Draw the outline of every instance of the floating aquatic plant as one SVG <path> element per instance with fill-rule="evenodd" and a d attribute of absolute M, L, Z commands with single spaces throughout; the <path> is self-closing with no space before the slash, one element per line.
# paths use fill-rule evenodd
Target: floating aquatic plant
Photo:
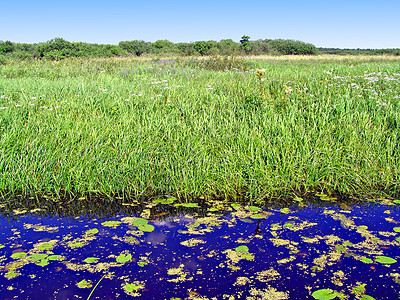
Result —
<path fill-rule="evenodd" d="M 92 281 L 82 280 L 76 284 L 77 287 L 83 289 L 90 288 L 94 285 L 90 282 Z"/>
<path fill-rule="evenodd" d="M 315 290 L 312 294 L 312 296 L 314 299 L 323 300 L 328 300 L 333 299 L 337 297 L 337 293 L 330 289 L 321 289 L 316 291 Z"/>
<path fill-rule="evenodd" d="M 122 222 L 118 221 L 106 221 L 100 224 L 107 227 L 111 227 L 115 228 L 119 226 Z"/>
<path fill-rule="evenodd" d="M 369 259 L 371 258 L 362 257 L 358 259 L 360 260 L 359 261 L 363 262 L 364 263 L 369 264 L 373 263 L 373 260 Z"/>
<path fill-rule="evenodd" d="M 17 253 L 13 253 L 11 256 L 11 258 L 16 259 L 24 259 L 27 255 L 27 253 L 23 252 L 15 252 Z"/>
<path fill-rule="evenodd" d="M 130 254 L 123 254 L 121 253 L 120 255 L 116 257 L 116 261 L 119 263 L 124 263 L 128 262 L 132 259 L 132 255 Z"/>
<path fill-rule="evenodd" d="M 87 257 L 84 261 L 84 262 L 89 263 L 97 263 L 99 259 L 100 258 L 94 257 Z"/>
<path fill-rule="evenodd" d="M 133 226 L 139 226 L 146 225 L 148 224 L 148 220 L 147 219 L 139 218 L 135 220 L 132 223 Z"/>
<path fill-rule="evenodd" d="M 393 264 L 397 262 L 398 261 L 390 257 L 384 256 L 376 256 L 375 259 L 376 262 L 384 264 Z"/>
<path fill-rule="evenodd" d="M 264 219 L 267 217 L 265 215 L 261 214 L 253 214 L 255 215 L 251 215 L 250 218 L 253 219 Z"/>
<path fill-rule="evenodd" d="M 42 260 L 47 258 L 48 256 L 47 254 L 39 253 L 35 253 L 27 257 L 27 260 L 33 262 L 38 262 Z"/>

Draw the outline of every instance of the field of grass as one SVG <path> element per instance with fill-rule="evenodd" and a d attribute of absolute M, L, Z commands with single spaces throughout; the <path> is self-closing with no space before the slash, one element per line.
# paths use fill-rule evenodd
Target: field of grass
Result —
<path fill-rule="evenodd" d="M 400 156 L 400 57 L 288 57 L 279 57 L 174 59 L 123 58 L 103 59 L 68 59 L 61 61 L 10 61 L 0 67 L 0 190 L 2 194 L 49 194 L 62 196 L 88 193 L 137 197 L 172 195 L 187 199 L 195 197 L 215 197 L 256 199 L 285 196 L 301 196 L 308 192 L 341 193 L 376 197 L 399 194 Z M 263 75 L 257 76 L 257 69 L 265 69 Z"/>

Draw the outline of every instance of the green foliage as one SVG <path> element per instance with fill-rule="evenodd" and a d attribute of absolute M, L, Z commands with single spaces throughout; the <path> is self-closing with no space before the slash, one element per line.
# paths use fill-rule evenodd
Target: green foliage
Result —
<path fill-rule="evenodd" d="M 332 291 L 331 289 L 322 289 L 315 291 L 312 293 L 312 297 L 315 299 L 322 300 L 328 300 L 333 299 L 337 297 L 337 293 Z"/>
<path fill-rule="evenodd" d="M 207 55 L 211 53 L 211 49 L 216 47 L 217 42 L 213 41 L 197 41 L 193 43 L 193 47 L 197 53 L 203 56 L 203 55 Z"/>
<path fill-rule="evenodd" d="M 9 41 L 0 41 L 0 64 L 5 64 L 6 62 L 2 55 L 16 59 L 23 60 L 35 58 L 50 60 L 62 60 L 69 57 L 111 57 L 132 54 L 139 56 L 146 54 L 169 55 L 183 55 L 188 56 L 199 55 L 203 56 L 216 54 L 228 56 L 229 55 L 236 55 L 244 52 L 247 54 L 251 53 L 257 55 L 262 54 L 277 55 L 281 54 L 288 55 L 312 55 L 320 53 L 335 54 L 349 54 L 356 55 L 360 54 L 377 55 L 400 55 L 400 49 L 346 49 L 324 48 L 317 49 L 314 45 L 298 41 L 278 39 L 274 40 L 270 39 L 251 41 L 249 36 L 243 35 L 239 43 L 235 42 L 231 39 L 223 39 L 219 42 L 215 41 L 196 41 L 192 43 L 173 43 L 167 40 L 159 40 L 153 43 L 140 40 L 126 41 L 121 41 L 118 45 L 96 44 L 92 44 L 81 42 L 71 42 L 67 41 L 62 38 L 55 38 L 43 43 L 34 44 L 16 43 Z"/>
<path fill-rule="evenodd" d="M 194 47 L 194 44 L 192 43 L 179 43 L 176 45 L 179 51 L 184 55 L 189 56 L 196 55 L 198 54 Z"/>
<path fill-rule="evenodd" d="M 241 49 L 241 44 L 233 41 L 232 39 L 224 39 L 215 45 L 218 50 L 218 54 L 222 55 L 226 55 L 228 56 L 232 55 L 239 54 Z"/>
<path fill-rule="evenodd" d="M 158 54 L 162 54 L 171 53 L 171 54 L 175 53 L 175 54 L 180 52 L 178 46 L 173 43 L 165 39 L 166 40 L 158 40 L 155 42 L 150 44 L 149 52 L 151 53 Z"/>
<path fill-rule="evenodd" d="M 119 43 L 119 47 L 124 50 L 125 50 L 130 53 L 137 55 L 135 56 L 140 56 L 144 53 L 148 51 L 149 47 L 148 43 L 145 42 L 141 40 L 136 40 L 132 41 L 122 41 Z"/>
<path fill-rule="evenodd" d="M 241 38 L 240 42 L 242 45 L 243 50 L 248 54 L 250 53 L 252 49 L 251 48 L 251 43 L 249 39 L 250 39 L 250 37 L 245 35 L 244 34 Z"/>
<path fill-rule="evenodd" d="M 123 254 L 121 253 L 120 255 L 116 257 L 116 261 L 119 263 L 124 263 L 128 262 L 132 259 L 132 255 L 130 254 Z"/>
<path fill-rule="evenodd" d="M 291 57 L 273 60 L 247 60 L 242 58 L 210 56 L 199 59 L 176 59 L 174 64 L 151 64 L 148 60 L 134 58 L 121 60 L 69 59 L 56 63 L 45 61 L 10 61 L 0 68 L 1 107 L 5 107 L 1 114 L 1 155 L 3 162 L 0 172 L 0 189 L 26 193 L 37 191 L 56 193 L 81 193 L 90 192 L 111 195 L 119 192 L 134 196 L 175 195 L 190 202 L 200 195 L 210 197 L 223 195 L 253 199 L 264 196 L 264 192 L 277 195 L 295 191 L 322 191 L 328 195 L 334 190 L 352 194 L 363 192 L 394 194 L 400 190 L 396 183 L 400 171 L 390 166 L 397 165 L 399 158 L 396 124 L 400 124 L 398 101 L 399 81 L 386 79 L 398 73 L 398 62 L 380 61 L 358 63 L 358 58 L 345 61 L 295 60 Z M 266 68 L 262 83 L 265 96 L 262 100 L 258 92 L 259 82 L 253 69 Z M 69 247 L 76 248 L 84 245 L 81 240 L 70 241 Z M 88 45 L 74 43 L 75 51 L 84 51 Z M 375 72 L 379 80 L 372 82 L 367 74 Z M 377 99 L 364 96 L 377 90 Z M 387 102 L 387 106 L 377 106 L 377 100 Z M 352 83 L 357 84 L 360 88 L 352 88 Z M 348 69 L 349 61 L 355 65 Z M 342 78 L 348 83 L 343 87 Z"/>
<path fill-rule="evenodd" d="M 313 44 L 306 43 L 299 41 L 278 39 L 276 40 L 267 39 L 265 40 L 259 40 L 251 42 L 251 47 L 253 50 L 252 52 L 255 54 L 273 54 L 294 55 L 313 55 L 318 54 L 318 50 Z"/>
<path fill-rule="evenodd" d="M 13 52 L 15 48 L 15 46 L 12 42 L 8 41 L 0 41 L 0 54 L 3 54 Z"/>

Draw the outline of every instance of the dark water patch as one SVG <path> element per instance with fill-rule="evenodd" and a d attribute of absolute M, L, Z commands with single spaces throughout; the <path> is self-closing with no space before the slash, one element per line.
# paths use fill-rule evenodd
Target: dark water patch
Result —
<path fill-rule="evenodd" d="M 114 215 L 106 214 L 96 216 L 89 214 L 65 217 L 61 214 L 54 215 L 37 211 L 14 214 L 3 210 L 0 222 L 0 284 L 4 299 L 20 298 L 27 299 L 86 299 L 100 280 L 92 295 L 92 299 L 128 299 L 134 297 L 141 299 L 230 299 L 311 299 L 325 295 L 352 299 L 366 295 L 379 299 L 397 299 L 400 292 L 400 234 L 395 227 L 400 227 L 400 208 L 389 201 L 386 205 L 374 203 L 340 203 L 323 201 L 324 207 L 317 200 L 315 205 L 239 205 L 223 202 L 202 203 L 185 207 L 177 201 L 155 201 L 130 205 L 126 212 L 122 206 Z"/>

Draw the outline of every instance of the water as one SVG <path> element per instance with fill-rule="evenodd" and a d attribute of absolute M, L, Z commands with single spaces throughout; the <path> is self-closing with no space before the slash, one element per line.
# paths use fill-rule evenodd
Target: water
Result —
<path fill-rule="evenodd" d="M 22 211 L 14 208 L 13 215 L 4 209 L 0 221 L 0 286 L 3 299 L 87 299 L 91 293 L 91 299 L 198 299 L 314 299 L 322 289 L 331 289 L 326 293 L 334 293 L 347 299 L 398 299 L 400 294 L 400 232 L 400 211 L 396 205 L 355 205 L 351 207 L 335 204 L 322 206 L 293 207 L 286 209 L 264 207 L 258 212 L 256 207 L 242 206 L 233 207 L 225 202 L 187 208 L 170 204 L 152 203 L 124 207 L 118 211 L 108 209 L 102 202 L 103 213 L 95 213 L 92 206 L 85 214 L 74 216 L 64 209 L 62 214 L 51 211 L 48 204 L 46 211 Z"/>

